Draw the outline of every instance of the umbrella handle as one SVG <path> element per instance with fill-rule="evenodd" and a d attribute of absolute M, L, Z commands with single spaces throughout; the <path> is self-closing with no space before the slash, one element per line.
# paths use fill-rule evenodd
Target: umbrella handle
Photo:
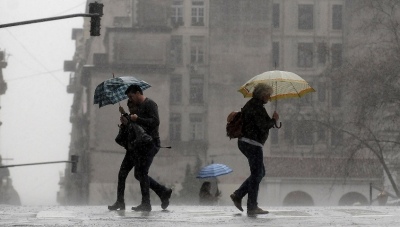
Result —
<path fill-rule="evenodd" d="M 275 128 L 280 129 L 282 126 L 282 122 L 279 122 L 279 127 L 276 122 L 275 125 L 272 127 Z"/>

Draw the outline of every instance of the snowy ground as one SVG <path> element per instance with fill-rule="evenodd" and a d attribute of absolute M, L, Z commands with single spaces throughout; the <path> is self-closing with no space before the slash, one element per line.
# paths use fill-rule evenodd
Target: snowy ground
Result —
<path fill-rule="evenodd" d="M 153 211 L 149 212 L 135 212 L 130 210 L 130 206 L 127 206 L 127 211 L 108 211 L 106 205 L 102 206 L 14 206 L 0 205 L 0 226 L 153 226 L 173 226 L 173 227 L 184 226 L 297 226 L 400 226 L 400 207 L 387 206 L 355 207 L 268 207 L 270 214 L 251 217 L 247 216 L 245 212 L 241 212 L 232 206 L 170 206 L 167 211 L 162 211 L 160 207 L 153 205 Z"/>

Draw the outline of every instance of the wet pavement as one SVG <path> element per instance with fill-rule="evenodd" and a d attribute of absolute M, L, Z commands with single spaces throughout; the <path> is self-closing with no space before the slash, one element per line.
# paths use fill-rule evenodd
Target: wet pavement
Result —
<path fill-rule="evenodd" d="M 130 206 L 127 206 L 127 211 L 108 211 L 106 205 L 102 206 L 14 206 L 0 205 L 0 226 L 171 226 L 175 227 L 184 226 L 292 226 L 400 226 L 400 207 L 386 206 L 373 206 L 337 207 L 264 207 L 271 212 L 267 215 L 247 216 L 246 212 L 241 212 L 232 206 L 169 206 L 167 211 L 162 211 L 160 207 L 153 206 L 153 211 L 149 212 L 135 212 L 130 210 Z"/>

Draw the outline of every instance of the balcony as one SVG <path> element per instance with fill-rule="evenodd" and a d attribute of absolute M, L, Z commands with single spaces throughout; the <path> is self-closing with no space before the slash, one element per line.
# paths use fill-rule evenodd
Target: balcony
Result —
<path fill-rule="evenodd" d="M 68 83 L 67 88 L 67 93 L 75 93 L 77 90 L 77 86 L 75 74 L 73 71 L 72 73 L 70 73 L 69 85 Z"/>
<path fill-rule="evenodd" d="M 4 95 L 7 89 L 7 83 L 3 80 L 4 81 L 0 81 L 0 95 Z"/>
<path fill-rule="evenodd" d="M 73 72 L 75 71 L 75 67 L 76 63 L 73 61 L 64 61 L 64 72 Z"/>

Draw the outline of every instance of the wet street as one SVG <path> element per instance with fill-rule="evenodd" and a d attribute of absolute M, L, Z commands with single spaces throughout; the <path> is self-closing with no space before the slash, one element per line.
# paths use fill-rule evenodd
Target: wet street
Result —
<path fill-rule="evenodd" d="M 0 226 L 175 226 L 282 226 L 400 226 L 400 207 L 380 207 L 376 206 L 368 207 L 363 206 L 357 207 L 269 207 L 270 214 L 251 217 L 244 212 L 242 213 L 232 206 L 170 206 L 167 211 L 162 211 L 159 206 L 153 206 L 153 211 L 149 212 L 135 212 L 130 210 L 130 206 L 127 206 L 127 211 L 108 211 L 106 205 L 102 206 L 14 206 L 0 205 Z"/>

